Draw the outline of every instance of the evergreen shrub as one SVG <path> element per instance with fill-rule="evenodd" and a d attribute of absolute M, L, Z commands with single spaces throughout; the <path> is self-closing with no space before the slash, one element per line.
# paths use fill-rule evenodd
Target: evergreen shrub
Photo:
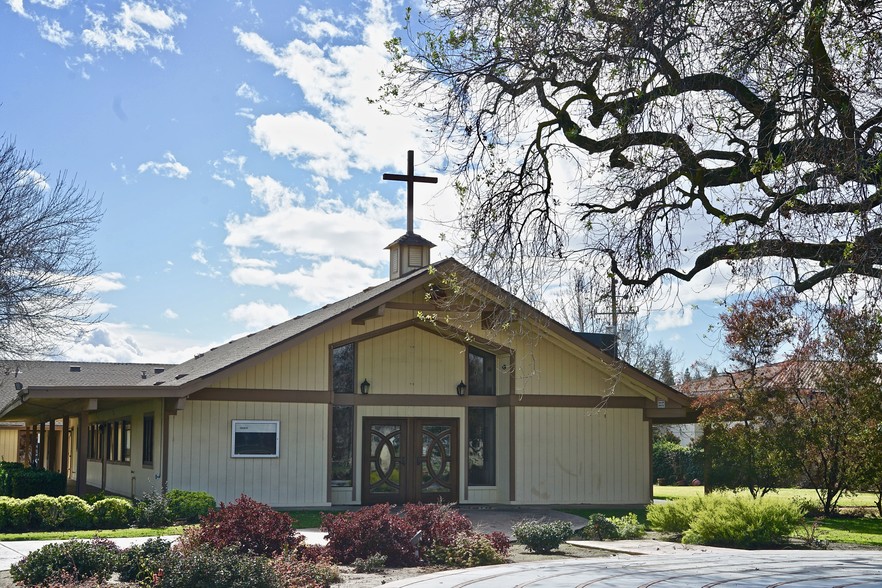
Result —
<path fill-rule="evenodd" d="M 119 497 L 108 497 L 99 500 L 92 505 L 92 513 L 94 526 L 99 529 L 114 529 L 127 527 L 133 519 L 134 512 L 134 508 L 131 502 L 127 499 Z"/>
<path fill-rule="evenodd" d="M 0 497 L 0 532 L 11 532 L 25 530 L 29 524 L 29 514 L 25 506 L 23 505 L 22 500 L 6 496 Z"/>
<path fill-rule="evenodd" d="M 64 522 L 64 512 L 57 498 L 47 496 L 40 494 L 22 500 L 22 504 L 28 513 L 28 529 L 51 530 L 60 528 Z"/>
<path fill-rule="evenodd" d="M 26 586 L 44 586 L 52 582 L 62 582 L 66 579 L 78 582 L 91 578 L 101 582 L 106 581 L 111 575 L 116 567 L 119 556 L 119 550 L 113 542 L 102 539 L 96 539 L 89 541 L 72 540 L 60 543 L 51 543 L 32 552 L 19 562 L 11 566 L 10 573 L 13 580 Z"/>
<path fill-rule="evenodd" d="M 560 544 L 573 535 L 573 529 L 571 523 L 564 521 L 543 522 L 535 521 L 523 521 L 513 526 L 513 531 L 516 541 L 523 544 L 528 550 L 537 553 L 549 553 L 558 548 Z"/>
<path fill-rule="evenodd" d="M 173 520 L 189 523 L 195 523 L 199 521 L 201 517 L 216 509 L 217 505 L 213 496 L 206 492 L 196 491 L 190 491 L 174 489 L 167 492 L 166 497 L 168 501 L 168 506 Z"/>
<path fill-rule="evenodd" d="M 738 548 L 754 548 L 769 547 L 784 544 L 787 539 L 804 520 L 805 511 L 792 502 L 771 498 L 754 498 L 742 496 L 728 496 L 713 507 L 700 510 L 683 536 L 683 542 Z"/>
<path fill-rule="evenodd" d="M 119 558 L 117 568 L 120 580 L 124 582 L 136 582 L 143 586 L 152 586 L 154 576 L 164 567 L 165 559 L 170 555 L 171 543 L 161 538 L 153 538 L 140 545 L 135 545 L 122 551 Z"/>
<path fill-rule="evenodd" d="M 157 588 L 280 588 L 281 584 L 278 577 L 271 567 L 269 559 L 265 557 L 242 553 L 234 545 L 218 549 L 205 544 L 189 552 L 171 551 L 163 561 L 163 567 L 157 574 L 157 580 L 153 585 Z"/>
<path fill-rule="evenodd" d="M 61 523 L 61 528 L 69 530 L 86 530 L 92 527 L 92 518 L 91 507 L 85 500 L 73 495 L 65 495 L 54 499 L 56 500 L 63 514 L 63 519 Z"/>

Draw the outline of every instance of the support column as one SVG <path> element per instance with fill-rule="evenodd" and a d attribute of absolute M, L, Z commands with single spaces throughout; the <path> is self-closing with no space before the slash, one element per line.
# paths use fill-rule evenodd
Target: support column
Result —
<path fill-rule="evenodd" d="M 59 470 L 64 475 L 66 480 L 68 479 L 68 467 L 69 463 L 68 461 L 69 457 L 68 456 L 70 449 L 69 437 L 70 433 L 70 420 L 69 416 L 64 416 L 62 422 L 61 457 Z"/>
<path fill-rule="evenodd" d="M 37 460 L 37 467 L 40 469 L 45 469 L 46 439 L 46 430 L 45 421 L 40 423 L 39 450 Z"/>
<path fill-rule="evenodd" d="M 47 441 L 47 464 L 46 469 L 55 472 L 57 467 L 57 452 L 55 418 L 52 418 L 49 422 L 49 427 Z"/>
<path fill-rule="evenodd" d="M 28 462 L 29 467 L 33 464 L 37 462 L 38 458 L 37 456 L 38 452 L 38 425 L 34 424 L 31 429 Z"/>
<path fill-rule="evenodd" d="M 82 496 L 86 495 L 87 475 L 88 440 L 89 430 L 89 419 L 87 410 L 79 412 L 78 429 L 77 473 L 76 480 L 76 492 L 78 496 Z"/>

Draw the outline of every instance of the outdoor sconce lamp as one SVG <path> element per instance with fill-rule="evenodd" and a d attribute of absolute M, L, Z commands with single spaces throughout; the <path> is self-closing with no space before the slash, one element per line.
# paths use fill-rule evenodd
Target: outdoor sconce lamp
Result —
<path fill-rule="evenodd" d="M 458 396 L 464 396 L 467 388 L 466 384 L 461 380 L 461 381 L 456 387 L 456 392 Z"/>
<path fill-rule="evenodd" d="M 361 394 L 365 395 L 368 394 L 370 388 L 370 384 L 368 380 L 365 378 L 363 382 L 360 385 L 360 390 Z"/>

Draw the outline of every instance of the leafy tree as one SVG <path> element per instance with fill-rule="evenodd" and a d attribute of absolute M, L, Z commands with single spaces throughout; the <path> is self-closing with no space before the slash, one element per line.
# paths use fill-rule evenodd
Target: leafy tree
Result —
<path fill-rule="evenodd" d="M 820 333 L 804 333 L 799 347 L 794 354 L 789 396 L 792 410 L 787 413 L 785 433 L 795 441 L 793 447 L 803 474 L 810 485 L 815 489 L 825 514 L 829 514 L 835 509 L 842 494 L 857 489 L 863 480 L 879 482 L 882 476 L 878 430 L 876 426 L 882 413 L 882 393 L 878 387 L 882 371 L 878 362 L 882 349 L 882 317 L 871 309 L 857 310 L 845 306 L 827 309 L 823 314 L 823 328 Z"/>
<path fill-rule="evenodd" d="M 53 182 L 39 171 L 39 162 L 18 150 L 13 141 L 0 137 L 0 326 L 0 355 L 7 357 L 25 357 L 47 352 L 63 337 L 78 328 L 95 321 L 91 309 L 93 298 L 89 291 L 89 280 L 98 269 L 91 238 L 101 218 L 100 202 L 61 173 Z"/>
<path fill-rule="evenodd" d="M 882 2 L 870 0 L 798 0 L 770 3 L 763 0 L 461 0 L 427 0 L 424 13 L 407 15 L 406 36 L 388 43 L 394 61 L 381 95 L 385 108 L 417 109 L 449 156 L 464 209 L 462 222 L 469 236 L 471 262 L 490 276 L 492 266 L 519 272 L 539 259 L 602 258 L 625 285 L 651 285 L 670 278 L 687 280 L 723 261 L 736 271 L 759 276 L 774 275 L 797 292 L 836 282 L 842 276 L 880 277 L 882 191 Z M 520 286 L 520 273 L 507 286 Z"/>
<path fill-rule="evenodd" d="M 797 325 L 793 318 L 796 299 L 792 296 L 771 296 L 736 302 L 721 318 L 727 348 L 735 369 L 728 377 L 728 388 L 699 397 L 698 404 L 703 409 L 700 421 L 704 427 L 703 443 L 708 467 L 708 484 L 727 488 L 747 488 L 754 497 L 761 496 L 790 480 L 795 467 L 791 440 L 783 426 L 784 419 L 790 410 L 789 388 L 781 385 L 779 369 L 767 369 L 783 346 L 796 334 Z"/>

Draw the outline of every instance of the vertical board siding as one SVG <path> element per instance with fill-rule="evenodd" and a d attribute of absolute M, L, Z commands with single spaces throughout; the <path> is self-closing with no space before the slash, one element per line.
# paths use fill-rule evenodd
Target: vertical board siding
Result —
<path fill-rule="evenodd" d="M 417 328 L 410 327 L 360 342 L 358 348 L 358 382 L 368 378 L 371 384 L 371 394 L 395 394 L 450 395 L 455 392 L 456 385 L 464 376 L 464 347 L 460 344 Z"/>
<path fill-rule="evenodd" d="M 8 462 L 18 462 L 18 443 L 19 429 L 9 428 L 11 429 L 6 429 L 0 430 L 0 460 Z M 60 448 L 59 450 L 59 457 L 60 455 Z"/>
<path fill-rule="evenodd" d="M 218 501 L 229 502 L 244 494 L 273 506 L 326 506 L 327 406 L 319 404 L 213 401 L 191 401 L 176 415 L 171 417 L 169 487 L 210 492 Z M 233 419 L 279 420 L 279 458 L 231 458 Z"/>
<path fill-rule="evenodd" d="M 561 408 L 517 408 L 516 413 L 516 495 L 518 503 L 539 504 L 635 504 L 648 502 L 649 450 L 648 430 L 639 409 L 611 409 L 601 410 Z"/>

